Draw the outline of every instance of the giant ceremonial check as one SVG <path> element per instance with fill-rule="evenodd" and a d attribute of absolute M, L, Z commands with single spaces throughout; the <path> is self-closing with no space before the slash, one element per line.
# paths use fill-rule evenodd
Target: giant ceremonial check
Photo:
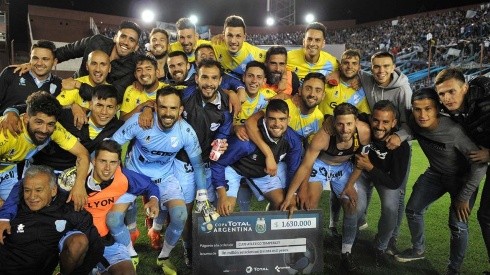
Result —
<path fill-rule="evenodd" d="M 299 273 L 303 274 L 314 273 L 321 274 L 323 270 L 323 252 L 322 215 L 320 210 L 313 211 L 298 211 L 294 213 L 293 218 L 288 219 L 287 212 L 274 211 L 262 212 L 247 212 L 237 213 L 206 223 L 200 215 L 193 215 L 193 240 L 198 240 L 193 242 L 193 274 L 220 274 L 224 273 L 245 274 L 294 274 Z"/>

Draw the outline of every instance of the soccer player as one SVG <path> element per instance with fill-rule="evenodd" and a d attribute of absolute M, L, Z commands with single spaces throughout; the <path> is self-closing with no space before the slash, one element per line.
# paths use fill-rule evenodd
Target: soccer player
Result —
<path fill-rule="evenodd" d="M 77 78 L 74 80 L 81 83 L 79 88 L 71 89 L 62 89 L 62 92 L 56 97 L 62 106 L 71 106 L 73 109 L 73 104 L 77 104 L 77 105 L 87 109 L 93 93 L 92 87 L 104 84 L 108 84 L 106 81 L 107 76 L 111 69 L 109 57 L 105 52 L 99 50 L 95 50 L 88 55 L 88 59 L 86 64 L 88 73 L 88 75 Z"/>
<path fill-rule="evenodd" d="M 242 17 L 235 15 L 231 15 L 226 18 L 224 24 L 223 35 L 224 41 L 218 43 L 213 45 L 218 60 L 222 65 L 226 72 L 236 78 L 241 80 L 245 67 L 247 63 L 253 60 L 264 62 L 266 51 L 252 45 L 245 41 L 246 37 L 246 26 Z"/>
<path fill-rule="evenodd" d="M 157 90 L 168 85 L 159 81 L 158 76 L 160 70 L 156 59 L 150 56 L 144 55 L 140 55 L 136 57 L 136 64 L 134 74 L 137 82 L 127 87 L 126 89 L 121 107 L 121 119 L 125 121 L 134 114 L 143 111 L 144 108 L 154 108 Z"/>
<path fill-rule="evenodd" d="M 195 84 L 193 76 L 194 74 L 194 70 L 188 60 L 186 54 L 182 51 L 174 51 L 169 53 L 167 58 L 168 74 L 166 81 L 169 84 L 176 85 L 180 85 L 184 88 L 191 85 Z"/>
<path fill-rule="evenodd" d="M 111 85 L 99 85 L 94 88 L 93 96 L 89 102 L 88 110 L 84 114 L 88 123 L 83 125 L 81 129 L 77 128 L 73 123 L 74 117 L 70 109 L 62 109 L 59 117 L 58 122 L 86 148 L 89 154 L 93 152 L 98 144 L 109 137 L 124 123 L 116 118 L 116 113 L 118 109 L 117 98 L 117 90 Z M 51 141 L 28 161 L 29 164 L 44 165 L 48 165 L 55 169 L 55 172 L 59 173 L 64 170 L 72 167 L 76 165 L 76 157 L 61 147 L 56 142 Z M 7 121 L 11 121 L 14 126 L 21 122 L 18 113 L 25 113 L 25 105 L 18 105 L 10 112 L 6 113 Z M 17 127 L 11 129 L 12 133 L 17 132 Z"/>
<path fill-rule="evenodd" d="M 166 64 L 169 46 L 169 35 L 167 31 L 163 29 L 157 28 L 153 28 L 150 33 L 149 38 L 150 38 L 149 43 L 149 52 L 146 54 L 151 54 L 157 61 L 157 66 L 158 72 L 157 76 L 160 81 L 164 81 L 168 70 Z"/>
<path fill-rule="evenodd" d="M 352 87 L 352 83 L 354 80 L 358 80 L 358 74 L 361 68 L 360 65 L 361 56 L 359 51 L 350 49 L 345 51 L 342 55 L 339 70 L 340 75 L 339 77 L 340 83 L 335 86 L 328 84 L 326 87 L 326 95 L 322 102 L 319 104 L 319 108 L 322 113 L 332 115 L 335 106 L 341 103 L 347 102 L 357 107 L 359 111 L 367 114 L 371 113 L 366 96 L 365 92 L 362 86 L 356 89 Z"/>
<path fill-rule="evenodd" d="M 34 92 L 40 90 L 45 91 L 56 96 L 61 92 L 61 79 L 51 73 L 53 67 L 58 63 L 54 53 L 56 49 L 54 43 L 50 41 L 41 40 L 31 46 L 29 69 L 19 75 L 14 72 L 14 68 L 6 67 L 0 75 L 0 114 L 2 114 L 7 108 L 17 104 L 23 104 L 28 96 Z"/>
<path fill-rule="evenodd" d="M 338 69 L 338 62 L 335 57 L 327 52 L 322 50 L 326 42 L 326 27 L 322 24 L 318 22 L 314 22 L 309 24 L 306 28 L 305 36 L 303 40 L 302 49 L 292 50 L 288 52 L 287 67 L 291 71 L 296 73 L 302 83 L 305 76 L 310 72 L 318 72 L 327 75 Z"/>
<path fill-rule="evenodd" d="M 458 274 L 464 258 L 468 241 L 468 219 L 476 198 L 478 186 L 486 171 L 487 164 L 472 162 L 469 158 L 470 152 L 480 150 L 466 135 L 462 127 L 447 117 L 439 115 L 440 108 L 438 95 L 433 88 L 422 88 L 414 93 L 411 98 L 413 113 L 408 122 L 430 164 L 428 169 L 417 179 L 405 210 L 411 235 L 412 247 L 395 256 L 396 261 L 406 262 L 425 258 L 424 214 L 428 206 L 446 193 L 450 193 L 451 205 L 449 209 L 449 221 L 448 225 L 451 232 L 449 261 L 447 274 Z"/>
<path fill-rule="evenodd" d="M 262 110 L 267 106 L 268 100 L 276 95 L 276 93 L 269 89 L 262 88 L 265 81 L 265 64 L 257 61 L 251 61 L 247 64 L 243 79 L 244 84 L 245 82 L 246 92 L 246 99 L 242 104 L 241 109 L 237 116 L 234 117 L 233 126 L 234 124 L 234 131 L 238 138 L 242 140 L 249 140 L 244 126 L 245 120 L 255 113 Z"/>
<path fill-rule="evenodd" d="M 135 137 L 135 141 L 126 161 L 126 168 L 147 175 L 151 175 L 152 181 L 159 186 L 162 210 L 167 210 L 170 217 L 170 224 L 168 225 L 163 246 L 157 260 L 157 264 L 161 266 L 165 274 L 176 274 L 176 269 L 170 261 L 169 256 L 171 251 L 176 244 L 182 233 L 187 217 L 186 200 L 196 199 L 200 211 L 208 204 L 207 199 L 206 182 L 198 137 L 192 127 L 180 117 L 184 109 L 181 98 L 181 92 L 173 87 L 166 87 L 157 91 L 157 108 L 154 118 L 153 126 L 149 129 L 145 130 L 138 125 L 138 115 L 133 116 L 114 134 L 113 139 L 121 145 Z M 185 151 L 194 170 L 195 182 L 197 186 L 196 196 L 189 194 L 183 186 L 182 178 L 175 174 L 173 170 L 174 159 L 180 150 Z M 154 220 L 153 226 L 148 235 L 157 235 L 162 228 L 164 213 Z M 152 243 L 160 241 L 151 240 L 152 246 L 160 245 Z"/>
<path fill-rule="evenodd" d="M 407 141 L 402 142 L 400 146 L 393 150 L 387 148 L 386 143 L 386 139 L 396 128 L 397 123 L 395 106 L 389 100 L 379 100 L 373 107 L 373 112 L 369 119 L 371 130 L 371 141 L 368 152 L 364 152 L 355 155 L 356 162 L 356 167 L 364 171 L 357 185 L 359 209 L 360 213 L 364 213 L 367 206 L 367 194 L 371 193 L 371 188 L 375 187 L 380 197 L 381 203 L 381 216 L 378 222 L 378 229 L 375 241 L 375 257 L 377 266 L 385 266 L 389 264 L 390 258 L 387 251 L 393 232 L 397 226 L 397 220 L 399 204 L 399 197 L 404 188 L 402 184 L 407 172 L 406 168 L 410 157 L 410 147 Z"/>
<path fill-rule="evenodd" d="M 212 182 L 218 193 L 218 212 L 222 215 L 228 215 L 234 211 L 241 179 L 246 178 L 251 188 L 256 188 L 271 204 L 272 209 L 278 210 L 284 198 L 284 187 L 288 185 L 292 178 L 300 163 L 302 152 L 301 138 L 288 126 L 289 118 L 289 111 L 288 106 L 283 100 L 275 99 L 270 101 L 267 107 L 265 117 L 259 121 L 258 125 L 261 132 L 262 137 L 273 152 L 274 157 L 276 161 L 285 162 L 285 171 L 281 171 L 275 176 L 270 176 L 264 171 L 265 159 L 264 155 L 252 141 L 242 141 L 236 136 L 231 138 L 228 143 L 228 150 L 216 161 L 211 162 Z M 279 177 L 287 174 L 286 178 Z"/>
<path fill-rule="evenodd" d="M 302 138 L 303 144 L 305 148 L 313 135 L 321 128 L 324 118 L 323 114 L 319 111 L 317 106 L 321 102 L 325 95 L 324 89 L 325 85 L 325 78 L 323 74 L 319 73 L 309 73 L 306 77 L 297 95 L 290 99 L 284 100 L 288 105 L 290 117 L 289 126 L 299 134 Z M 245 123 L 247 130 L 248 137 L 259 147 L 266 157 L 266 170 L 268 174 L 272 176 L 276 174 L 277 168 L 277 164 L 269 148 L 261 137 L 259 130 L 257 127 L 257 121 L 264 115 L 263 111 L 259 111 L 248 119 Z"/>
<path fill-rule="evenodd" d="M 79 69 L 74 76 L 75 78 L 87 75 L 89 75 L 86 64 L 88 60 L 88 55 L 95 50 L 100 50 L 106 53 L 110 57 L 111 71 L 108 75 L 107 82 L 115 86 L 118 91 L 118 102 L 121 102 L 126 88 L 135 80 L 133 74 L 135 65 L 134 60 L 134 54 L 138 49 L 138 43 L 141 33 L 141 29 L 136 23 L 129 21 L 123 21 L 119 26 L 119 30 L 113 39 L 107 37 L 103 35 L 99 34 L 84 38 L 78 41 L 68 44 L 56 49 L 55 56 L 59 63 L 61 62 L 76 58 L 83 58 Z M 64 89 L 69 89 L 80 88 L 81 83 L 72 79 L 64 79 Z M 17 69 L 22 73 L 30 69 L 29 64 L 21 64 Z"/>
<path fill-rule="evenodd" d="M 478 150 L 470 152 L 469 157 L 472 162 L 487 163 L 490 161 L 490 126 L 489 122 L 490 110 L 488 107 L 490 100 L 490 90 L 488 87 L 489 79 L 485 77 L 479 77 L 469 83 L 465 83 L 465 78 L 462 72 L 456 69 L 445 69 L 436 76 L 435 83 L 435 88 L 446 113 L 450 114 L 451 118 L 458 123 L 464 128 L 466 133 L 480 148 Z M 486 180 L 482 192 L 480 207 L 477 215 L 481 228 L 483 237 L 487 250 L 489 261 L 490 259 L 490 170 L 487 166 Z"/>
<path fill-rule="evenodd" d="M 356 182 L 361 174 L 361 170 L 355 167 L 350 159 L 355 153 L 360 151 L 362 147 L 370 143 L 370 130 L 367 124 L 357 119 L 357 109 L 349 103 L 342 103 L 335 107 L 333 117 L 334 134 L 329 134 L 322 129 L 313 138 L 307 149 L 305 156 L 288 189 L 285 200 L 281 206 L 281 210 L 291 209 L 290 204 L 295 201 L 294 195 L 302 183 L 308 184 L 308 199 L 305 203 L 307 209 L 317 208 L 322 192 L 326 184 L 330 181 L 331 189 L 342 203 L 344 211 L 342 236 L 341 261 L 342 268 L 349 272 L 355 270 L 356 266 L 351 255 L 351 251 L 357 232 L 357 216 L 359 204 L 357 202 Z"/>
<path fill-rule="evenodd" d="M 176 23 L 178 41 L 172 43 L 171 42 L 169 52 L 178 51 L 183 51 L 187 56 L 189 64 L 195 62 L 195 51 L 197 47 L 203 44 L 210 44 L 210 42 L 205 40 L 199 39 L 199 35 L 196 30 L 196 25 L 188 18 L 180 18 Z"/>
<path fill-rule="evenodd" d="M 283 93 L 289 95 L 293 95 L 297 93 L 300 86 L 299 79 L 295 72 L 287 69 L 287 56 L 288 54 L 286 48 L 282 46 L 271 46 L 267 51 L 265 56 L 266 74 L 266 83 L 264 83 L 264 86 L 275 91 L 277 93 Z"/>
<path fill-rule="evenodd" d="M 50 167 L 33 165 L 26 169 L 21 183 L 14 188 L 13 192 L 18 200 L 12 200 L 18 210 L 11 213 L 11 207 L 0 208 L 0 274 L 52 274 L 58 264 L 58 258 L 60 262 L 60 272 L 64 274 L 88 274 L 103 257 L 104 245 L 93 223 L 92 216 L 85 210 L 75 212 L 73 204 L 66 204 L 68 193 L 58 187 L 56 183 L 56 176 Z"/>
<path fill-rule="evenodd" d="M 57 121 L 62 109 L 58 101 L 48 93 L 43 91 L 39 91 L 30 95 L 26 100 L 27 106 L 27 111 L 22 117 L 22 122 L 21 133 L 16 137 L 10 131 L 4 135 L 0 135 L 0 157 L 5 165 L 0 168 L 0 175 L 2 180 L 0 183 L 0 200 L 5 200 L 8 196 L 13 186 L 17 181 L 17 176 L 16 163 L 30 158 L 40 150 L 51 142 L 52 140 L 65 150 L 76 156 L 77 168 L 78 174 L 75 185 L 70 194 L 69 199 L 74 201 L 76 210 L 81 210 L 86 201 L 86 192 L 84 187 L 84 183 L 87 173 L 89 165 L 89 155 L 87 149 Z"/>

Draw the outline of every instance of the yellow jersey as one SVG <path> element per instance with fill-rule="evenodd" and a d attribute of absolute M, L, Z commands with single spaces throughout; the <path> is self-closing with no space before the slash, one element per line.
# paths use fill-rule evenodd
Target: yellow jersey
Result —
<path fill-rule="evenodd" d="M 301 83 L 307 74 L 313 72 L 318 72 L 324 75 L 328 75 L 333 71 L 338 70 L 339 65 L 337 59 L 329 53 L 325 51 L 320 52 L 319 60 L 313 64 L 306 61 L 304 54 L 304 48 L 289 51 L 287 57 L 287 69 L 288 69 L 296 73 Z"/>
<path fill-rule="evenodd" d="M 315 109 L 312 113 L 305 115 L 301 114 L 301 111 L 299 107 L 295 105 L 291 99 L 287 99 L 284 101 L 288 104 L 290 119 L 289 126 L 294 130 L 301 136 L 306 140 L 309 140 L 312 136 L 314 134 L 321 128 L 324 119 L 323 115 L 316 106 Z"/>
<path fill-rule="evenodd" d="M 197 44 L 193 50 L 194 51 L 190 54 L 188 54 L 186 53 L 188 60 L 188 62 L 195 62 L 195 56 L 194 52 L 196 48 L 202 44 L 211 44 L 211 42 L 207 40 L 198 39 L 197 42 Z M 175 51 L 184 51 L 182 46 L 180 42 L 178 41 L 170 44 L 169 51 L 169 53 Z"/>
<path fill-rule="evenodd" d="M 158 86 L 156 90 L 151 92 L 147 92 L 138 90 L 134 85 L 134 84 L 127 87 L 124 94 L 120 112 L 129 113 L 134 110 L 137 106 L 150 100 L 156 100 L 156 96 L 157 90 L 170 85 L 162 82 L 159 82 Z"/>
<path fill-rule="evenodd" d="M 353 105 L 357 107 L 360 112 L 364 112 L 370 114 L 370 110 L 368 102 L 363 88 L 361 87 L 357 90 L 349 86 L 345 83 L 341 81 L 338 86 L 332 86 L 327 84 L 325 87 L 325 96 L 322 102 L 318 106 L 320 110 L 323 114 L 328 114 L 333 115 L 333 109 L 338 105 L 345 102 Z"/>
<path fill-rule="evenodd" d="M 218 44 L 213 44 L 213 46 L 217 59 L 221 64 L 225 70 L 225 72 L 240 80 L 245 71 L 247 63 L 254 60 L 257 61 L 264 62 L 265 58 L 266 50 L 261 49 L 248 43 L 249 42 L 244 42 L 241 49 L 237 53 L 232 55 L 228 51 L 226 46 L 224 42 Z"/>
<path fill-rule="evenodd" d="M 235 115 L 233 122 L 233 125 L 243 125 L 246 119 L 247 119 L 255 113 L 266 108 L 269 99 L 275 96 L 277 94 L 272 89 L 262 88 L 258 92 L 257 96 L 254 98 L 247 97 L 246 101 L 241 104 L 241 110 L 236 117 Z"/>
<path fill-rule="evenodd" d="M 84 108 L 88 109 L 89 107 L 89 101 L 84 101 L 79 94 L 79 89 L 71 89 L 67 90 L 62 90 L 60 94 L 56 97 L 62 106 L 67 106 L 72 104 L 75 103 L 79 105 Z M 78 78 L 74 79 L 80 82 L 87 84 L 93 87 L 89 79 L 89 76 L 84 76 Z M 104 84 L 108 84 L 106 81 Z"/>
<path fill-rule="evenodd" d="M 8 130 L 6 139 L 4 135 L 0 135 L 0 173 L 10 169 L 17 163 L 26 159 L 30 159 L 35 154 L 47 145 L 51 140 L 58 144 L 63 149 L 68 151 L 74 147 L 78 140 L 57 121 L 53 134 L 43 144 L 36 146 L 32 141 L 27 131 L 27 125 L 23 124 L 23 131 L 18 137 L 14 137 Z"/>

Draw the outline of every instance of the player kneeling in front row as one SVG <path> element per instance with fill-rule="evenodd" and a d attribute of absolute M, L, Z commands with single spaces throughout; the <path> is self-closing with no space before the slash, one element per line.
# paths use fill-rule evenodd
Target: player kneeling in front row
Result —
<path fill-rule="evenodd" d="M 265 141 L 272 151 L 276 162 L 283 162 L 279 166 L 279 172 L 274 176 L 269 176 L 265 171 L 265 156 L 253 142 L 241 140 L 235 136 L 229 139 L 227 151 L 216 161 L 212 161 L 211 165 L 212 175 L 212 182 L 218 193 L 218 212 L 222 215 L 228 215 L 233 212 L 241 179 L 245 178 L 257 197 L 263 196 L 271 203 L 272 209 L 278 210 L 284 199 L 284 189 L 290 181 L 299 166 L 302 152 L 301 138 L 294 130 L 288 127 L 289 117 L 288 105 L 282 100 L 275 99 L 270 101 L 266 109 L 265 118 L 258 121 L 258 126 Z"/>

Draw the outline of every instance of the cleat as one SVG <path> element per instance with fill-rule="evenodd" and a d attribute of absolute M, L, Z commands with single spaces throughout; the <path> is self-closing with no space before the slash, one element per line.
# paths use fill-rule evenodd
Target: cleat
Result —
<path fill-rule="evenodd" d="M 175 266 L 171 263 L 169 258 L 166 259 L 162 258 L 158 258 L 157 261 L 157 265 L 162 268 L 164 274 L 167 275 L 177 275 L 177 270 Z"/>
<path fill-rule="evenodd" d="M 134 268 L 134 270 L 136 270 L 139 263 L 139 257 L 137 254 L 136 256 L 132 256 L 130 257 Z"/>
<path fill-rule="evenodd" d="M 150 244 L 153 250 L 161 250 L 162 246 L 162 242 L 160 232 L 158 232 L 152 229 L 151 228 L 148 232 L 148 236 L 150 240 Z"/>
<path fill-rule="evenodd" d="M 376 266 L 379 267 L 388 267 L 390 264 L 390 255 L 389 255 L 384 251 L 377 249 L 375 251 L 375 258 Z"/>

